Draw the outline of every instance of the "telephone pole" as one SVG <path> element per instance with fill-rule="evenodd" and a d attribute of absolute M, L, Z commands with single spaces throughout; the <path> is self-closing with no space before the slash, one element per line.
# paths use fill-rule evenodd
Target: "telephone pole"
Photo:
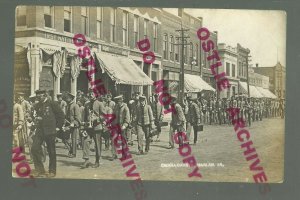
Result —
<path fill-rule="evenodd" d="M 250 99 L 250 93 L 249 78 L 249 58 L 251 58 L 251 56 L 249 55 L 247 55 L 246 60 L 246 70 L 247 74 L 246 72 L 247 80 L 247 86 L 248 96 Z"/>
<path fill-rule="evenodd" d="M 181 23 L 181 29 L 177 30 L 176 31 L 176 32 L 180 32 L 180 36 L 175 38 L 180 38 L 181 43 L 174 45 L 181 45 L 181 61 L 180 71 L 179 88 L 179 96 L 178 94 L 180 104 L 183 105 L 184 95 L 184 61 L 185 63 L 184 56 L 184 50 L 185 46 L 190 45 L 188 44 L 186 39 L 190 37 L 185 35 L 185 33 L 190 30 L 188 29 L 184 29 Z"/>

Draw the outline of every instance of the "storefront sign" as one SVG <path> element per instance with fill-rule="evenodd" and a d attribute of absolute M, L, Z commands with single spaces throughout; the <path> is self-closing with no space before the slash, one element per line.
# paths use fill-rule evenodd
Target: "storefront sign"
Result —
<path fill-rule="evenodd" d="M 73 44 L 73 40 L 72 37 L 64 36 L 51 33 L 45 32 L 44 37 L 47 39 L 49 39 L 63 42 L 68 43 L 69 43 Z M 87 46 L 89 46 L 91 48 L 98 48 L 98 45 L 97 44 L 93 44 L 89 42 L 87 42 Z"/>

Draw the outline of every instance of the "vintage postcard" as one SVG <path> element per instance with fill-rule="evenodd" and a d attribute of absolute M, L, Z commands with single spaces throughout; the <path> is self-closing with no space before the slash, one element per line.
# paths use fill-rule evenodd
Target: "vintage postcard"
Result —
<path fill-rule="evenodd" d="M 228 182 L 273 183 L 282 183 L 284 179 L 285 99 L 286 91 L 286 15 L 284 11 L 171 8 L 53 6 L 19 5 L 15 10 L 14 100 L 13 119 L 12 176 L 26 178 L 133 180 Z"/>

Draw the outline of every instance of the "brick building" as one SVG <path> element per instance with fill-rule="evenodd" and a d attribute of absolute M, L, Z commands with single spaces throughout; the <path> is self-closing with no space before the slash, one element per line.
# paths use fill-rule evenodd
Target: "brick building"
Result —
<path fill-rule="evenodd" d="M 16 54 L 15 69 L 15 91 L 22 90 L 29 95 L 34 93 L 35 90 L 40 88 L 52 91 L 55 98 L 57 93 L 65 91 L 75 94 L 77 90 L 87 91 L 89 87 L 89 83 L 85 74 L 87 69 L 78 64 L 77 50 L 72 40 L 73 36 L 78 33 L 84 34 L 94 57 L 97 62 L 100 72 L 96 73 L 95 79 L 101 78 L 106 86 L 114 95 L 123 93 L 128 100 L 132 91 L 139 91 L 148 95 L 151 90 L 151 80 L 157 80 L 162 76 L 161 59 L 161 55 L 162 51 L 161 46 L 162 41 L 161 26 L 161 10 L 153 8 L 131 8 L 60 6 L 18 6 L 16 9 L 16 27 L 15 42 L 16 46 L 15 50 Z M 151 51 L 155 52 L 156 60 L 151 64 L 144 63 L 142 52 L 136 47 L 136 42 L 147 37 L 151 42 Z M 127 74 L 132 81 L 122 80 L 121 70 L 119 61 L 123 66 L 134 70 L 126 70 L 133 74 Z M 104 62 L 104 58 L 109 61 L 113 60 L 116 63 L 108 63 Z"/>
<path fill-rule="evenodd" d="M 274 93 L 277 97 L 281 98 L 285 98 L 286 93 L 286 85 L 285 87 L 286 81 L 286 69 L 284 66 L 283 67 L 279 61 L 275 66 L 265 67 L 261 67 L 257 64 L 255 68 L 253 68 L 254 72 L 264 75 L 269 77 L 269 87 L 270 91 Z"/>
<path fill-rule="evenodd" d="M 247 48 L 242 47 L 238 42 L 237 47 L 237 53 L 238 55 L 237 60 L 238 72 L 237 77 L 242 81 L 247 81 L 247 60 L 250 53 L 250 50 Z"/>
<path fill-rule="evenodd" d="M 178 93 L 179 89 L 180 69 L 180 65 L 182 57 L 181 52 L 181 46 L 182 42 L 180 38 L 180 32 L 176 31 L 182 28 L 189 29 L 184 35 L 189 36 L 184 47 L 184 66 L 185 74 L 189 74 L 201 77 L 200 76 L 201 71 L 200 68 L 200 63 L 201 53 L 200 42 L 197 36 L 197 31 L 202 25 L 202 19 L 194 17 L 184 12 L 184 9 L 179 9 L 177 14 L 172 13 L 162 10 L 162 59 L 163 77 L 170 91 L 169 92 L 174 94 Z"/>

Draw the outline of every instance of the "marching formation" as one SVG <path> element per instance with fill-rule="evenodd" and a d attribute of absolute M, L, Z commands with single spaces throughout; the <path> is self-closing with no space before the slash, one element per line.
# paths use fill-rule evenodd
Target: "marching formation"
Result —
<path fill-rule="evenodd" d="M 105 122 L 105 114 L 115 114 L 116 118 L 115 123 L 120 125 L 122 137 L 126 139 L 126 143 L 129 147 L 133 145 L 133 135 L 137 136 L 137 155 L 146 155 L 150 150 L 151 142 L 160 142 L 161 126 L 168 126 L 168 122 L 164 119 L 164 106 L 160 104 L 158 94 L 153 94 L 149 99 L 138 92 L 133 93 L 131 99 L 125 102 L 124 96 L 120 95 L 113 98 L 110 93 L 96 98 L 92 90 L 89 90 L 87 95 L 80 91 L 77 92 L 76 96 L 70 93 L 58 94 L 57 101 L 53 101 L 51 96 L 44 90 L 37 90 L 34 96 L 29 96 L 29 101 L 25 100 L 24 93 L 16 93 L 15 98 L 13 112 L 14 131 L 13 144 L 16 147 L 28 148 L 31 160 L 34 165 L 34 170 L 32 175 L 36 177 L 56 177 L 56 143 L 60 140 L 65 145 L 66 153 L 69 158 L 76 158 L 78 149 L 82 151 L 83 158 L 82 169 L 91 167 L 96 168 L 100 167 L 101 154 L 103 150 L 110 151 L 111 155 L 109 160 L 122 159 L 126 154 L 119 155 L 116 152 L 115 143 L 122 143 L 119 139 L 115 140 L 111 139 L 110 131 Z M 190 143 L 192 129 L 193 131 L 193 144 L 197 143 L 198 132 L 203 130 L 203 124 L 231 124 L 226 110 L 231 107 L 236 107 L 240 109 L 240 114 L 250 127 L 252 122 L 272 117 L 284 117 L 284 100 L 272 99 L 261 99 L 247 98 L 241 95 L 227 99 L 218 99 L 213 95 L 207 100 L 200 96 L 198 98 L 189 96 L 185 97 L 183 106 L 177 103 L 177 98 L 173 96 L 171 101 L 175 110 L 172 114 L 169 132 L 169 149 L 174 149 L 174 132 L 182 132 L 186 131 L 187 135 L 186 143 Z M 49 159 L 49 170 L 47 173 L 44 167 L 45 159 L 48 151 Z M 91 158 L 91 150 L 95 151 L 95 158 Z M 178 145 L 183 145 L 181 141 Z M 93 149 L 91 145 L 95 145 Z"/>

